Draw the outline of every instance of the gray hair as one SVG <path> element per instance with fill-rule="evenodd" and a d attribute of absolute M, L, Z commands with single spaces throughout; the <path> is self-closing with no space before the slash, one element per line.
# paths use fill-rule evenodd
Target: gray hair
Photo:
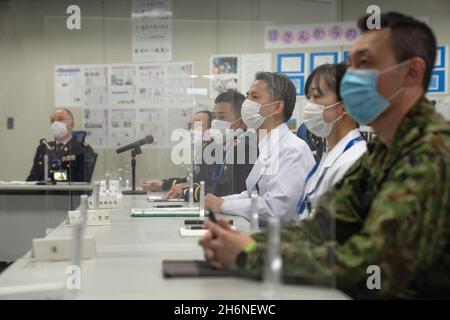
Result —
<path fill-rule="evenodd" d="M 255 80 L 262 80 L 266 82 L 267 86 L 267 90 L 272 101 L 281 100 L 284 102 L 284 117 L 286 122 L 291 118 L 293 111 L 295 107 L 296 97 L 296 88 L 292 81 L 284 74 L 280 74 L 273 72 L 267 72 L 257 72 L 255 75 Z"/>

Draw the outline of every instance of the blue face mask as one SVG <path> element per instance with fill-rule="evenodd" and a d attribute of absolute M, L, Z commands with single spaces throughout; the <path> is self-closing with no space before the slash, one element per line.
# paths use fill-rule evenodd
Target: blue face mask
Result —
<path fill-rule="evenodd" d="M 352 119 L 362 125 L 370 123 L 379 117 L 387 108 L 390 104 L 390 101 L 404 90 L 400 88 L 389 97 L 385 99 L 378 91 L 377 86 L 379 75 L 404 66 L 409 60 L 380 71 L 375 69 L 361 69 L 349 68 L 346 72 L 342 80 L 340 88 L 340 94 L 345 105 L 346 110 Z"/>

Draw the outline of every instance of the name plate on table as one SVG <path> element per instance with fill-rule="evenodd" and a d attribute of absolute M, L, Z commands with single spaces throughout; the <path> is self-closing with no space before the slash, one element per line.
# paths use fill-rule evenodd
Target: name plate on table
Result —
<path fill-rule="evenodd" d="M 200 210 L 198 207 L 190 207 L 168 208 L 160 208 L 152 207 L 150 208 L 133 208 L 131 211 L 131 216 L 134 217 L 198 217 Z"/>
<path fill-rule="evenodd" d="M 73 251 L 73 238 L 39 238 L 37 239 L 33 239 L 32 244 L 32 254 L 33 258 L 39 261 L 53 261 L 68 260 L 72 259 Z M 91 259 L 96 257 L 96 249 L 95 240 L 93 236 L 82 238 L 81 249 L 81 259 Z"/>
<path fill-rule="evenodd" d="M 181 237 L 202 237 L 207 233 L 208 229 L 203 229 L 188 227 L 181 227 L 180 226 L 179 231 Z M 235 226 L 231 226 L 232 231 L 233 230 L 237 230 Z"/>
<path fill-rule="evenodd" d="M 89 226 L 99 226 L 110 225 L 111 223 L 110 216 L 110 212 L 107 210 L 88 210 L 87 213 L 87 218 L 86 225 Z M 69 211 L 68 213 L 67 220 L 67 224 L 72 226 L 74 223 L 78 223 L 81 222 L 80 219 L 80 211 Z"/>
<path fill-rule="evenodd" d="M 122 200 L 122 196 L 114 195 L 101 195 L 99 198 L 99 209 L 113 209 L 118 208 Z M 95 204 L 94 197 L 89 197 L 88 203 L 90 208 L 94 208 Z"/>

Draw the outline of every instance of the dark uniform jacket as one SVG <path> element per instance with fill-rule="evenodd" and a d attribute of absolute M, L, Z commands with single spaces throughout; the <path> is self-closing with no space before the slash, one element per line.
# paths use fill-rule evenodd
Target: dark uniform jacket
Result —
<path fill-rule="evenodd" d="M 223 161 L 209 165 L 203 165 L 207 168 L 201 168 L 199 174 L 194 179 L 194 201 L 199 201 L 200 193 L 200 181 L 205 181 L 205 193 L 211 193 L 219 197 L 239 193 L 246 190 L 246 180 L 257 158 L 257 147 L 256 136 L 251 144 L 250 133 L 245 134 L 234 138 L 234 142 L 227 149 L 223 154 L 224 156 Z M 189 190 L 185 188 L 184 196 L 186 201 L 189 199 Z M 223 146 L 219 146 L 214 150 L 222 150 Z M 214 148 L 214 146 L 209 147 Z"/>
<path fill-rule="evenodd" d="M 90 182 L 95 163 L 95 155 L 93 150 L 90 146 L 83 142 L 78 141 L 74 136 L 73 138 L 63 145 L 63 144 L 56 145 L 55 141 L 49 142 L 49 146 L 53 147 L 53 151 L 48 151 L 49 167 L 49 179 L 53 181 L 53 173 L 57 171 L 67 171 L 67 180 L 70 182 Z M 45 146 L 41 144 L 37 148 L 33 163 L 33 166 L 29 175 L 27 181 L 44 181 L 44 157 L 47 150 Z"/>
<path fill-rule="evenodd" d="M 204 162 L 202 156 L 202 164 L 193 164 L 193 174 L 194 182 L 200 181 L 204 181 L 208 186 L 208 190 L 212 189 L 211 188 L 210 181 L 212 167 Z M 168 178 L 163 180 L 162 190 L 167 192 L 171 188 L 177 184 L 183 183 L 187 183 L 187 177 L 182 177 L 178 178 Z M 209 141 L 205 141 L 202 146 L 202 153 L 206 147 L 213 142 Z"/>

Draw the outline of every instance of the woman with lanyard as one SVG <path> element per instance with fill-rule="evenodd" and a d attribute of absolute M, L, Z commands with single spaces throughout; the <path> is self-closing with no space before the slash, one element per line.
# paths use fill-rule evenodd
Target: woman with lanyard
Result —
<path fill-rule="evenodd" d="M 327 191 L 343 177 L 345 173 L 367 150 L 367 145 L 360 132 L 356 123 L 348 115 L 339 93 L 340 83 L 347 69 L 344 63 L 338 64 L 325 64 L 318 67 L 310 74 L 305 85 L 305 95 L 308 101 L 304 109 L 304 123 L 310 132 L 319 137 L 326 138 L 328 150 L 308 174 L 305 183 L 304 191 L 296 210 L 300 215 L 300 220 L 310 217 L 313 213 L 319 196 Z"/>

